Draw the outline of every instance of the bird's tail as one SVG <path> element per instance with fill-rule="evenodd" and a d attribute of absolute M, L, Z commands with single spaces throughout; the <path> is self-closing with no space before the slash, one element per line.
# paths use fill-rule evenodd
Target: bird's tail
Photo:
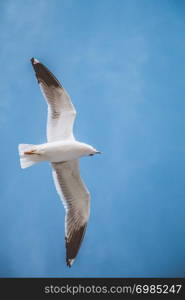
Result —
<path fill-rule="evenodd" d="M 42 161 L 41 155 L 40 154 L 37 150 L 37 146 L 36 145 L 28 144 L 19 144 L 18 148 L 20 157 L 20 164 L 23 169 L 31 166 L 41 161 Z"/>

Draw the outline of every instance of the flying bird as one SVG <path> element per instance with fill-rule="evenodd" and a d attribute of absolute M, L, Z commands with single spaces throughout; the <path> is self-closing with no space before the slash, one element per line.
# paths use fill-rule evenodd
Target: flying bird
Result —
<path fill-rule="evenodd" d="M 19 151 L 21 168 L 26 168 L 43 161 L 47 161 L 51 164 L 54 181 L 57 191 L 63 203 L 65 210 L 65 232 L 66 260 L 67 266 L 71 267 L 76 257 L 83 239 L 90 213 L 90 194 L 80 176 L 79 159 L 84 156 L 90 156 L 101 153 L 90 145 L 76 140 L 73 134 L 73 125 L 76 115 L 76 111 L 68 94 L 60 83 L 52 73 L 41 63 L 36 59 L 32 57 L 31 61 L 39 86 L 48 106 L 47 133 L 47 142 L 39 145 L 27 144 L 19 144 Z"/>

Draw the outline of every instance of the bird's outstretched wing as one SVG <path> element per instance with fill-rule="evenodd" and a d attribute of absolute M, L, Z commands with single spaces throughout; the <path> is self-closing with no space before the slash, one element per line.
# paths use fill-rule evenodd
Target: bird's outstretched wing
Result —
<path fill-rule="evenodd" d="M 53 175 L 56 187 L 57 190 L 63 202 L 66 211 L 65 224 L 66 253 L 66 261 L 68 266 L 71 267 L 80 247 L 86 228 L 89 217 L 90 207 L 90 195 L 88 191 L 80 177 L 79 166 L 78 160 L 74 160 L 65 162 L 57 163 L 52 163 L 53 171 Z"/>
<path fill-rule="evenodd" d="M 75 119 L 76 113 L 75 109 L 68 94 L 67 93 L 60 83 L 50 71 L 41 63 L 36 59 L 32 57 L 31 61 L 40 87 L 45 99 L 46 99 L 48 106 L 47 136 L 48 142 L 51 142 L 59 140 L 74 139 L 73 132 L 73 124 Z"/>

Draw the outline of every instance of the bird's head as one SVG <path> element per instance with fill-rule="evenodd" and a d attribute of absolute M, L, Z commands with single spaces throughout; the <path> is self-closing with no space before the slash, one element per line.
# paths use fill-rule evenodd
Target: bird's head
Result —
<path fill-rule="evenodd" d="M 88 155 L 91 156 L 92 156 L 96 154 L 102 154 L 102 152 L 97 150 L 96 149 L 92 147 L 92 150 L 90 154 Z"/>
<path fill-rule="evenodd" d="M 82 148 L 81 148 L 82 150 L 81 155 L 84 156 L 92 156 L 96 154 L 100 154 L 102 153 L 93 147 L 87 144 L 81 143 Z"/>

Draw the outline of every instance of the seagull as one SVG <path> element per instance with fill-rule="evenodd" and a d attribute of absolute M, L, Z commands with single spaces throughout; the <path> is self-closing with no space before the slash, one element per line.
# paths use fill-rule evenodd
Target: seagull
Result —
<path fill-rule="evenodd" d="M 102 153 L 90 145 L 76 140 L 73 134 L 73 125 L 76 115 L 76 111 L 68 94 L 60 83 L 52 73 L 40 62 L 36 59 L 32 57 L 31 61 L 36 77 L 42 93 L 47 103 L 48 108 L 47 129 L 47 142 L 39 145 L 27 144 L 19 144 L 20 165 L 23 169 L 43 161 L 47 161 L 51 164 L 54 181 L 56 189 L 63 203 L 65 210 L 65 235 L 66 257 L 66 263 L 68 267 L 71 267 L 77 255 L 85 233 L 90 212 L 90 194 L 80 176 L 79 161 L 80 158 L 86 156 L 92 156 L 96 154 Z"/>

